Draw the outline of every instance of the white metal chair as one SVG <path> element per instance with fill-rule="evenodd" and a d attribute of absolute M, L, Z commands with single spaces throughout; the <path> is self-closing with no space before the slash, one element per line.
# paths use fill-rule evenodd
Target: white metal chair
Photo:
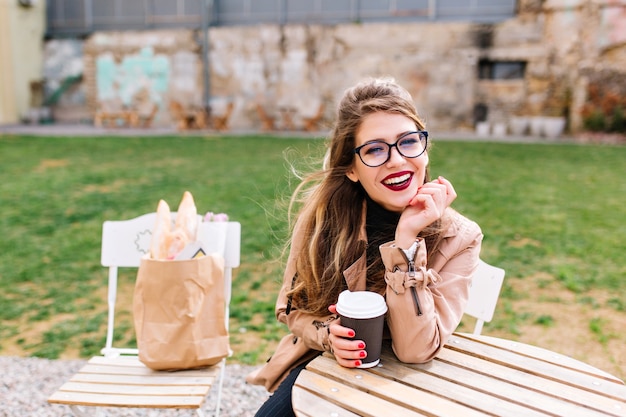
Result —
<path fill-rule="evenodd" d="M 101 352 L 103 356 L 95 356 L 74 376 L 49 397 L 48 402 L 68 405 L 77 416 L 94 415 L 85 411 L 84 406 L 195 409 L 198 416 L 204 416 L 201 408 L 211 387 L 218 381 L 215 415 L 219 415 L 225 367 L 225 359 L 216 365 L 202 369 L 173 372 L 151 370 L 138 361 L 138 349 L 113 347 L 118 267 L 138 267 L 143 256 L 149 252 L 151 237 L 156 220 L 156 213 L 149 213 L 133 219 L 122 221 L 105 221 L 103 225 L 101 264 L 109 268 L 108 283 L 108 322 L 106 343 Z M 209 253 L 217 252 L 224 255 L 225 303 L 226 330 L 228 330 L 229 309 L 232 281 L 232 269 L 240 265 L 240 238 L 241 228 L 239 222 L 202 222 L 199 215 L 198 239 Z"/>
<path fill-rule="evenodd" d="M 501 289 L 505 274 L 505 270 L 488 264 L 479 259 L 479 265 L 473 277 L 469 293 L 469 299 L 464 313 L 477 319 L 474 329 L 473 334 L 477 335 L 481 334 L 484 323 L 492 320 Z"/>

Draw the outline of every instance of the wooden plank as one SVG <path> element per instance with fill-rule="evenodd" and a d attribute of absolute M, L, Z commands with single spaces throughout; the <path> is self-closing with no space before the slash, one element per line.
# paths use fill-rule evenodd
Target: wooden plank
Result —
<path fill-rule="evenodd" d="M 110 365 L 136 366 L 141 367 L 147 367 L 141 362 L 140 362 L 137 356 L 119 356 L 115 357 L 93 356 L 88 362 L 89 364 Z"/>
<path fill-rule="evenodd" d="M 446 345 L 446 348 L 458 351 L 515 369 L 534 375 L 593 392 L 619 400 L 626 400 L 626 393 L 625 386 L 594 377 L 581 372 L 537 359 L 468 339 L 457 338 Z"/>
<path fill-rule="evenodd" d="M 216 378 L 211 376 L 205 377 L 180 377 L 155 375 L 148 377 L 144 376 L 101 374 L 83 373 L 79 373 L 71 377 L 69 381 L 76 382 L 91 382 L 115 384 L 156 385 L 182 385 L 186 386 L 195 385 L 212 385 Z"/>
<path fill-rule="evenodd" d="M 494 378 L 488 373 L 478 373 L 466 368 L 461 367 L 437 359 L 426 364 L 404 365 L 410 368 L 419 370 L 453 382 L 458 385 L 477 390 L 500 399 L 552 415 L 565 415 L 569 417 L 584 417 L 604 415 L 598 411 L 589 409 L 562 399 L 549 396 L 539 391 L 532 390 L 527 387 L 514 384 L 504 380 Z"/>
<path fill-rule="evenodd" d="M 137 356 L 122 356 L 113 357 L 95 356 L 90 359 L 87 364 L 92 365 L 118 366 L 129 367 L 136 367 L 148 370 L 152 372 L 157 372 L 177 374 L 182 373 L 193 373 L 197 372 L 202 373 L 217 373 L 225 363 L 223 360 L 214 365 L 200 368 L 181 370 L 168 371 L 164 370 L 157 371 L 149 368 L 141 362 Z"/>
<path fill-rule="evenodd" d="M 359 417 L 359 416 L 335 404 L 325 401 L 321 401 L 318 396 L 298 386 L 294 386 L 292 390 L 292 403 L 294 407 L 294 411 L 297 417 L 318 417 L 323 416 L 346 417 Z"/>
<path fill-rule="evenodd" d="M 617 400 L 601 395 L 557 382 L 549 379 L 539 378 L 530 374 L 482 359 L 449 349 L 443 349 L 437 356 L 436 360 L 456 365 L 504 381 L 538 392 L 555 397 L 609 414 L 622 413 L 626 410 L 626 402 Z"/>
<path fill-rule="evenodd" d="M 164 396 L 160 397 L 111 394 L 78 393 L 73 392 L 58 391 L 48 398 L 48 402 L 71 405 L 99 406 L 106 407 L 132 407 L 155 408 L 199 408 L 204 402 L 204 396 Z"/>
<path fill-rule="evenodd" d="M 510 340 L 503 339 L 481 335 L 476 335 L 464 333 L 455 333 L 450 339 L 448 343 L 455 343 L 456 337 L 473 340 L 482 343 L 534 358 L 582 372 L 586 373 L 592 376 L 614 382 L 621 385 L 625 385 L 623 381 L 613 375 L 580 361 L 565 355 L 538 347 Z"/>
<path fill-rule="evenodd" d="M 209 368 L 206 370 L 185 370 L 172 372 L 168 371 L 158 371 L 152 370 L 146 367 L 111 365 L 97 365 L 89 363 L 79 370 L 79 373 L 88 374 L 101 374 L 142 376 L 149 377 L 157 376 L 163 378 L 169 377 L 174 378 L 190 378 L 197 377 L 201 378 L 210 377 L 214 377 L 219 373 L 219 368 Z"/>
<path fill-rule="evenodd" d="M 63 386 L 58 389 L 61 391 L 109 394 L 132 395 L 149 395 L 162 396 L 195 395 L 207 395 L 211 387 L 209 386 L 175 386 L 169 385 L 165 386 L 155 385 L 141 385 L 119 384 L 81 383 L 73 382 L 66 382 Z"/>
<path fill-rule="evenodd" d="M 430 415 L 445 415 L 469 417 L 475 417 L 484 416 L 484 414 L 450 400 L 405 385 L 401 383 L 389 380 L 363 369 L 350 369 L 339 366 L 334 359 L 319 357 L 307 366 L 308 370 L 338 381 L 367 393 L 397 404 L 404 408 L 410 409 Z"/>
<path fill-rule="evenodd" d="M 363 392 L 359 390 L 343 384 L 337 381 L 312 372 L 307 370 L 303 370 L 298 377 L 296 381 L 296 386 L 316 394 L 322 399 L 329 401 L 360 416 L 367 417 L 378 417 L 383 416 L 406 417 L 422 416 L 426 414 L 416 412 L 374 396 L 369 396 L 365 397 Z M 317 412 L 311 412 L 312 415 L 317 415 Z"/>
<path fill-rule="evenodd" d="M 453 379 L 444 378 L 425 372 L 433 362 L 429 362 L 421 367 L 412 368 L 401 363 L 391 354 L 387 353 L 381 357 L 382 367 L 372 367 L 370 371 L 389 379 L 399 381 L 416 389 L 426 391 L 474 409 L 488 415 L 494 415 L 504 417 L 543 416 L 550 415 L 539 410 L 535 410 L 500 397 L 491 395 L 467 386 L 457 384 Z"/>
<path fill-rule="evenodd" d="M 216 374 L 220 370 L 224 363 L 224 360 L 212 366 L 185 370 L 167 371 L 159 371 L 150 369 L 145 365 L 135 356 L 121 356 L 113 357 L 93 356 L 85 366 L 92 365 L 97 365 L 130 368 L 138 368 L 146 371 L 147 372 L 155 372 L 169 374 L 176 374 L 211 373 Z"/>

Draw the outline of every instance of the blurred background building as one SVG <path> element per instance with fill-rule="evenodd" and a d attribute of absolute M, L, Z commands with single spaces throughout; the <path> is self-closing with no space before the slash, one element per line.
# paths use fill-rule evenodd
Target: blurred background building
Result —
<path fill-rule="evenodd" d="M 227 117 L 227 127 L 235 130 L 324 128 L 333 118 L 335 102 L 344 89 L 367 76 L 391 75 L 410 90 L 430 130 L 441 131 L 464 129 L 493 134 L 559 135 L 564 128 L 574 133 L 584 130 L 624 131 L 626 102 L 626 0 L 151 0 L 0 0 L 0 123 L 103 123 L 104 117 L 113 115 L 113 125 L 142 120 L 152 126 L 173 126 L 204 110 Z"/>

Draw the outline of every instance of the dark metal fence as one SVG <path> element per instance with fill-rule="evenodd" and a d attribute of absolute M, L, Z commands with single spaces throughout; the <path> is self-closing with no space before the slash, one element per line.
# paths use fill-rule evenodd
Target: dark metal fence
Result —
<path fill-rule="evenodd" d="M 208 21 L 211 26 L 221 26 L 265 24 L 329 24 L 371 22 L 467 21 L 485 23 L 493 23 L 515 16 L 516 0 L 47 0 L 47 37 L 85 36 L 95 31 L 120 30 L 140 30 L 174 28 L 201 28 L 203 10 L 208 14 Z"/>

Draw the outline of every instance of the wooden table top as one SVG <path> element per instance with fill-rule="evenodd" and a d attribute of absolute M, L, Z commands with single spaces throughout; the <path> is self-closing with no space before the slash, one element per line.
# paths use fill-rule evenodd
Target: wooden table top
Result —
<path fill-rule="evenodd" d="M 616 377 L 582 362 L 548 350 L 513 341 L 491 337 L 466 334 L 455 334 L 434 360 L 425 364 L 406 364 L 399 362 L 388 346 L 384 346 L 380 365 L 369 369 L 350 369 L 339 366 L 331 356 L 323 355 L 310 362 L 306 369 L 299 374 L 293 389 L 292 401 L 296 415 L 300 417 L 409 416 L 429 415 L 463 417 L 491 415 L 516 417 L 525 416 L 607 416 L 626 417 L 626 385 Z"/>

